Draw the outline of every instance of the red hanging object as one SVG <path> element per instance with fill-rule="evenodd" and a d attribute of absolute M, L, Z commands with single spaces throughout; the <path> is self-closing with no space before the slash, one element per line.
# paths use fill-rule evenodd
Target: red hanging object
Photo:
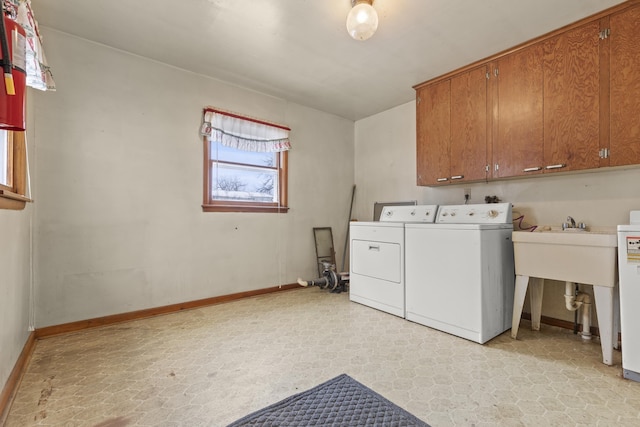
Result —
<path fill-rule="evenodd" d="M 25 131 L 26 63 L 25 59 L 26 45 L 26 34 L 23 28 L 13 20 L 7 17 L 2 12 L 3 20 L 0 24 L 0 37 L 1 45 L 0 58 L 4 75 L 4 84 L 0 84 L 0 129 L 19 131 Z"/>

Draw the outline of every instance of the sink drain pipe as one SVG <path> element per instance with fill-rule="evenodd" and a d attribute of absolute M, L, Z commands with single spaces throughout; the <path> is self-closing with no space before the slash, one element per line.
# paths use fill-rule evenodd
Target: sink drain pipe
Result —
<path fill-rule="evenodd" d="M 565 290 L 565 304 L 567 309 L 571 311 L 576 311 L 582 308 L 582 330 L 581 335 L 582 339 L 588 340 L 591 339 L 590 325 L 591 321 L 591 306 L 590 295 L 584 292 L 575 292 L 574 283 L 566 281 Z"/>
<path fill-rule="evenodd" d="M 578 313 L 577 309 L 574 313 L 574 317 L 573 334 L 577 335 L 579 328 Z M 579 286 L 576 282 L 574 285 L 574 290 L 573 295 L 577 295 L 580 290 Z"/>

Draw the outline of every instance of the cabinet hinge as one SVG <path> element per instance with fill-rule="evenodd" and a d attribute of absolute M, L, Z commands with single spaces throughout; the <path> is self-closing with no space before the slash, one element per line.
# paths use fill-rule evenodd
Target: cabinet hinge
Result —
<path fill-rule="evenodd" d="M 610 150 L 608 148 L 604 148 L 599 150 L 599 156 L 601 159 L 605 159 L 609 158 L 610 154 Z"/>
<path fill-rule="evenodd" d="M 611 32 L 610 27 L 599 32 L 599 39 L 603 40 L 608 38 Z"/>

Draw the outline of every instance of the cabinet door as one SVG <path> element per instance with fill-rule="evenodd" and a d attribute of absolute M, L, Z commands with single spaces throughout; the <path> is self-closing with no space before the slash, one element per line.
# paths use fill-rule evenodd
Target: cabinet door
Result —
<path fill-rule="evenodd" d="M 597 168 L 599 163 L 599 24 L 597 21 L 576 28 L 545 41 L 544 46 L 544 140 L 545 168 L 549 171 L 564 171 Z"/>
<path fill-rule="evenodd" d="M 453 182 L 457 180 L 462 181 L 484 180 L 487 176 L 486 168 L 487 164 L 487 67 L 483 66 L 455 76 L 451 78 L 451 145 L 450 149 L 451 171 L 451 178 Z"/>
<path fill-rule="evenodd" d="M 497 73 L 492 77 L 497 79 L 497 108 L 493 153 L 494 166 L 493 177 L 508 177 L 541 173 L 544 167 L 543 114 L 543 45 L 539 43 L 525 49 L 502 58 L 497 63 Z"/>
<path fill-rule="evenodd" d="M 615 166 L 631 164 L 640 164 L 640 19 L 640 4 L 632 8 L 610 16 L 611 31 L 610 38 L 610 67 L 610 166 Z"/>
<path fill-rule="evenodd" d="M 451 127 L 450 81 L 446 80 L 435 84 L 423 87 L 417 90 L 416 110 L 417 116 L 417 185 L 425 185 L 445 184 L 449 181 L 450 173 L 449 150 Z"/>

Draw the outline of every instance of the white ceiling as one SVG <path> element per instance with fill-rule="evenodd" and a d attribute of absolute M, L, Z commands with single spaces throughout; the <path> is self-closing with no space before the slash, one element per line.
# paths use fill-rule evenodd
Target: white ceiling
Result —
<path fill-rule="evenodd" d="M 41 27 L 51 28 L 218 79 L 353 120 L 364 118 L 415 99 L 412 86 L 503 50 L 622 2 L 618 0 L 375 0 L 374 5 L 380 17 L 378 32 L 368 41 L 355 41 L 348 36 L 345 25 L 346 16 L 350 8 L 349 0 L 33 0 L 32 7 Z"/>

